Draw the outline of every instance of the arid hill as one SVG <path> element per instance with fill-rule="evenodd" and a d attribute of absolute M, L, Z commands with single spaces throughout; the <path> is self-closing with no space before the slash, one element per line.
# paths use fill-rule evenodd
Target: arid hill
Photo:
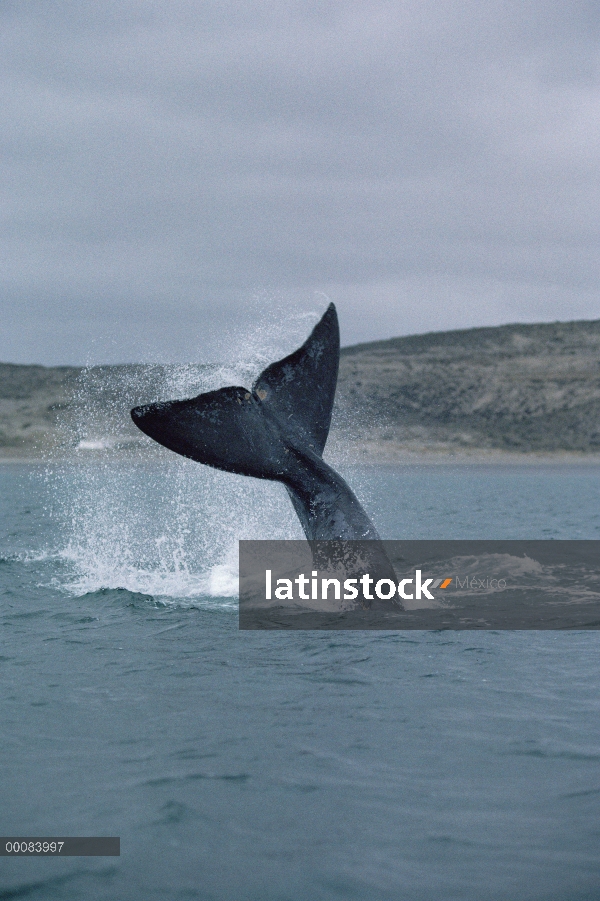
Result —
<path fill-rule="evenodd" d="M 428 446 L 434 444 L 468 448 L 492 448 L 517 451 L 561 451 L 598 452 L 600 448 L 600 320 L 564 323 L 515 325 L 419 335 L 345 348 L 342 354 L 337 400 L 338 421 L 355 430 L 357 438 L 370 435 L 408 445 L 415 442 Z"/>
<path fill-rule="evenodd" d="M 515 325 L 425 334 L 343 348 L 332 434 L 332 447 L 342 439 L 363 447 L 450 451 L 486 449 L 525 452 L 574 451 L 587 454 L 600 452 L 600 321 L 581 321 L 566 323 Z M 110 366 L 88 369 L 0 364 L 0 457 L 37 457 L 71 447 L 133 446 L 144 440 L 129 421 L 128 410 L 134 403 L 161 397 L 187 396 L 215 386 L 211 367 Z"/>

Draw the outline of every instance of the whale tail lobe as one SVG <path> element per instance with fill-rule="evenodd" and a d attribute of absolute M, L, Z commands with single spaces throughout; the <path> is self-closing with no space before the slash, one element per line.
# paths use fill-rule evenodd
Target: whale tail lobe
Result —
<path fill-rule="evenodd" d="M 201 394 L 188 400 L 162 402 L 136 407 L 131 412 L 132 420 L 142 431 L 167 448 L 196 461 L 229 472 L 286 482 L 291 459 L 298 454 L 321 457 L 328 436 L 338 373 L 340 340 L 337 315 L 334 305 L 330 305 L 303 345 L 287 357 L 268 366 L 258 377 L 251 390 L 240 387 L 229 387 Z"/>

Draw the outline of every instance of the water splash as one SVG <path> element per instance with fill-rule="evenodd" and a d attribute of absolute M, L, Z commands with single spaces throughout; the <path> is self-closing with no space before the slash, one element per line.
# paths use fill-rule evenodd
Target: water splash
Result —
<path fill-rule="evenodd" d="M 255 298 L 264 307 L 251 332 L 239 333 L 223 353 L 223 365 L 138 365 L 85 368 L 63 418 L 63 453 L 50 469 L 57 517 L 63 522 L 61 554 L 71 575 L 63 587 L 75 594 L 121 588 L 162 598 L 184 599 L 238 596 L 237 544 L 240 539 L 300 539 L 304 536 L 283 485 L 215 471 L 172 454 L 141 433 L 131 422 L 129 411 L 134 405 L 191 396 L 227 385 L 250 386 L 266 364 L 293 351 L 307 336 L 319 313 L 266 318 L 264 298 Z M 343 461 L 343 442 L 334 448 L 334 466 Z"/>
<path fill-rule="evenodd" d="M 134 404 L 167 398 L 191 396 L 224 384 L 251 384 L 253 372 L 262 367 L 254 361 L 233 366 L 167 366 L 106 367 L 83 371 L 75 401 L 64 424 L 65 444 L 70 450 L 50 467 L 48 478 L 53 482 L 54 518 L 62 522 L 61 555 L 68 573 L 63 588 L 74 595 L 119 588 L 181 602 L 218 597 L 229 603 L 238 593 L 237 542 L 243 538 L 302 538 L 300 527 L 282 485 L 219 472 L 170 453 L 140 434 L 130 421 L 129 410 Z"/>

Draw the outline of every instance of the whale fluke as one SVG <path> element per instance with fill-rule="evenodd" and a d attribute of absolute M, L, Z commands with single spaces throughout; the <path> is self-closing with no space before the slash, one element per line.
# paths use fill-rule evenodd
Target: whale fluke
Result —
<path fill-rule="evenodd" d="M 308 541 L 339 540 L 380 540 L 377 531 L 347 483 L 321 459 L 329 431 L 338 372 L 340 344 L 338 319 L 334 304 L 330 305 L 302 346 L 287 357 L 268 366 L 256 380 L 251 390 L 241 387 L 229 387 L 201 394 L 189 400 L 176 400 L 135 407 L 131 412 L 134 423 L 146 434 L 169 449 L 198 462 L 229 472 L 282 482 L 287 489 Z M 384 554 L 386 574 L 393 571 Z"/>
<path fill-rule="evenodd" d="M 229 387 L 201 394 L 192 399 L 151 404 L 134 408 L 131 412 L 132 419 L 141 430 L 165 447 L 194 460 L 226 471 L 262 478 L 286 481 L 284 477 L 289 466 L 291 453 L 303 451 L 321 456 L 329 432 L 339 364 L 339 329 L 335 307 L 331 304 L 304 344 L 292 354 L 268 366 L 258 377 L 251 390 L 241 387 Z"/>

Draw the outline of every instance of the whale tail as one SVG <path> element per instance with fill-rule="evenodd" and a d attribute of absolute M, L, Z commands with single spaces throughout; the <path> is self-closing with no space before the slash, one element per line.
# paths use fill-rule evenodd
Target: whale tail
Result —
<path fill-rule="evenodd" d="M 259 376 L 250 391 L 242 387 L 229 387 L 201 394 L 189 400 L 163 402 L 136 407 L 131 412 L 132 420 L 142 431 L 162 445 L 186 457 L 225 471 L 262 478 L 285 481 L 290 462 L 290 453 L 296 452 L 321 457 L 329 432 L 339 364 L 339 327 L 335 306 L 331 304 L 302 347 L 283 359 L 268 366 Z"/>
<path fill-rule="evenodd" d="M 229 387 L 202 394 L 192 399 L 151 404 L 134 408 L 131 413 L 134 422 L 145 433 L 164 446 L 188 458 L 233 473 L 284 482 L 308 541 L 312 543 L 315 566 L 335 561 L 330 548 L 322 549 L 319 542 L 338 541 L 372 545 L 365 556 L 363 548 L 355 561 L 367 559 L 371 572 L 379 574 L 378 578 L 394 578 L 394 572 L 374 526 L 346 482 L 321 459 L 329 432 L 339 364 L 339 329 L 335 306 L 331 304 L 304 344 L 292 354 L 266 368 L 249 391 L 242 387 Z M 342 548 L 344 564 L 351 573 L 355 551 Z M 372 607 L 380 602 L 363 600 L 364 606 Z"/>

